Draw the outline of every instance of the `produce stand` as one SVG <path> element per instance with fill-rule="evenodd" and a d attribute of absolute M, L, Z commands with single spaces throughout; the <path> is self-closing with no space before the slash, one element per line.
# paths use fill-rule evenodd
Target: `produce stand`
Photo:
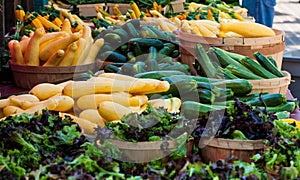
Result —
<path fill-rule="evenodd" d="M 294 179 L 300 177 L 300 122 L 299 102 L 288 89 L 294 74 L 283 68 L 282 57 L 285 45 L 284 33 L 246 19 L 245 9 L 235 9 L 221 1 L 211 2 L 207 5 L 192 2 L 188 3 L 180 2 L 185 7 L 178 12 L 165 12 L 166 8 L 155 2 L 148 4 L 149 9 L 139 8 L 134 1 L 126 4 L 128 9 L 122 13 L 115 5 L 113 11 L 89 4 L 84 4 L 85 7 L 94 8 L 96 14 L 84 14 L 93 18 L 76 15 L 57 4 L 52 1 L 45 7 L 45 12 L 25 12 L 19 5 L 15 12 L 17 23 L 16 32 L 10 36 L 6 48 L 10 55 L 9 63 L 14 79 L 14 84 L 0 85 L 1 90 L 0 99 L 0 174 L 2 178 L 68 179 L 222 179 L 242 178 L 251 179 Z M 87 20 L 94 25 L 87 24 L 83 19 Z"/>

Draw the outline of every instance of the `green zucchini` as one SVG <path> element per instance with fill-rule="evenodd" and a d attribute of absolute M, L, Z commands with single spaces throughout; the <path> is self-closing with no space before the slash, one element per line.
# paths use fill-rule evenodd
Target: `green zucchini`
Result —
<path fill-rule="evenodd" d="M 198 94 L 199 98 L 199 102 L 201 103 L 208 104 L 213 104 L 215 100 L 215 95 L 211 90 L 205 89 L 197 89 Z"/>
<path fill-rule="evenodd" d="M 191 101 L 184 101 L 181 106 L 181 110 L 180 111 L 182 116 L 183 116 L 188 119 L 195 119 L 204 115 L 209 112 L 215 111 L 217 110 L 221 110 L 226 108 L 226 106 L 210 105 L 197 102 Z"/>
<path fill-rule="evenodd" d="M 295 110 L 296 106 L 294 102 L 290 102 L 288 101 L 285 103 L 283 103 L 277 106 L 273 107 L 270 107 L 256 106 L 262 109 L 267 108 L 265 109 L 269 112 L 278 112 L 282 111 L 293 112 Z"/>
<path fill-rule="evenodd" d="M 131 50 L 133 50 L 135 57 L 139 56 L 143 54 L 143 52 L 139 43 L 135 42 L 131 43 L 130 42 L 129 46 Z"/>
<path fill-rule="evenodd" d="M 267 59 L 270 60 L 270 61 L 274 66 L 278 68 L 278 66 L 276 60 L 271 56 L 267 56 Z"/>
<path fill-rule="evenodd" d="M 156 60 L 155 59 L 151 59 L 147 61 L 146 64 L 146 70 L 149 71 L 158 71 L 159 69 L 158 68 L 158 64 Z"/>
<path fill-rule="evenodd" d="M 202 81 L 198 82 L 196 80 L 197 84 L 197 88 L 204 89 L 206 89 L 211 90 L 215 88 L 211 83 L 205 82 L 200 82 Z"/>
<path fill-rule="evenodd" d="M 121 27 L 116 29 L 115 29 L 111 32 L 117 34 L 121 37 L 122 41 L 123 42 L 127 42 L 128 38 L 129 38 L 129 34 L 122 28 Z"/>
<path fill-rule="evenodd" d="M 174 43 L 166 42 L 168 43 L 164 43 L 164 47 L 169 47 L 170 51 L 174 51 L 176 49 L 176 45 Z"/>
<path fill-rule="evenodd" d="M 172 52 L 172 50 L 167 46 L 165 46 L 159 50 L 158 53 L 160 56 L 169 56 Z"/>
<path fill-rule="evenodd" d="M 228 55 L 225 51 L 221 49 L 216 47 L 212 47 L 213 50 L 217 56 L 220 63 L 223 68 L 227 67 L 229 65 L 233 65 L 237 67 L 242 70 L 249 70 L 244 66 L 240 63 L 241 62 L 235 60 Z"/>
<path fill-rule="evenodd" d="M 169 90 L 161 94 L 172 94 L 173 97 L 177 97 L 185 99 L 183 98 L 186 96 L 182 97 L 181 96 L 186 94 L 190 95 L 193 90 L 196 90 L 197 86 L 197 82 L 196 81 L 192 79 L 188 80 L 184 79 L 177 79 L 166 77 L 164 77 L 160 79 L 169 82 L 170 86 Z"/>
<path fill-rule="evenodd" d="M 137 38 L 139 35 L 139 30 L 135 29 L 138 27 L 135 27 L 130 21 L 126 23 L 122 26 L 127 33 L 129 34 L 129 38 Z"/>
<path fill-rule="evenodd" d="M 236 53 L 223 50 L 224 53 L 228 53 L 226 54 L 228 55 L 233 59 L 239 62 L 240 62 L 240 60 L 246 57 L 246 56 Z"/>
<path fill-rule="evenodd" d="M 133 63 L 137 60 L 136 59 L 134 55 L 134 52 L 130 51 L 128 51 L 126 55 L 127 55 L 128 60 L 132 63 Z"/>
<path fill-rule="evenodd" d="M 216 69 L 213 65 L 208 56 L 203 46 L 199 43 L 198 42 L 195 46 L 195 53 L 196 59 L 200 64 L 203 69 L 206 76 L 211 78 L 215 78 L 217 73 Z"/>
<path fill-rule="evenodd" d="M 152 71 L 141 73 L 136 74 L 134 77 L 139 78 L 146 78 L 157 79 L 161 79 L 163 77 L 167 77 L 175 75 L 186 75 L 182 72 L 180 71 L 170 70 L 160 71 L 162 70 L 158 71 Z"/>
<path fill-rule="evenodd" d="M 116 62 L 123 63 L 127 62 L 127 60 L 126 56 L 123 55 L 114 51 L 107 51 L 102 54 L 103 60 L 111 62 Z"/>
<path fill-rule="evenodd" d="M 172 57 L 167 56 L 162 58 L 157 57 L 157 62 L 160 63 L 165 63 L 170 64 L 174 61 Z"/>
<path fill-rule="evenodd" d="M 277 78 L 277 76 L 273 74 L 266 69 L 261 65 L 256 62 L 250 58 L 249 57 L 245 57 L 245 58 L 241 60 L 241 63 L 245 66 L 251 71 L 257 75 L 263 77 L 267 79 Z"/>
<path fill-rule="evenodd" d="M 115 49 L 111 46 L 105 43 L 101 49 L 100 50 L 101 53 L 103 53 L 107 51 L 114 51 Z"/>
<path fill-rule="evenodd" d="M 286 102 L 286 96 L 284 94 L 280 94 L 279 93 L 275 94 L 268 94 L 262 95 L 258 97 L 256 97 L 248 101 L 245 102 L 253 106 L 263 106 L 272 107 L 277 106 L 281 104 Z"/>
<path fill-rule="evenodd" d="M 155 60 L 156 62 L 157 54 L 157 50 L 154 46 L 150 46 L 149 49 L 147 61 L 151 60 Z"/>
<path fill-rule="evenodd" d="M 171 39 L 171 37 L 169 36 L 164 32 L 160 30 L 155 26 L 148 26 L 157 36 L 157 38 L 161 40 L 170 41 Z"/>
<path fill-rule="evenodd" d="M 124 63 L 124 64 L 119 72 L 121 74 L 132 76 L 135 75 L 135 71 L 133 67 L 133 64 L 131 63 Z"/>
<path fill-rule="evenodd" d="M 113 45 L 120 44 L 122 42 L 122 38 L 120 37 L 121 36 L 115 33 L 111 32 L 106 34 L 105 34 L 103 38 L 105 42 Z"/>
<path fill-rule="evenodd" d="M 141 61 L 139 61 L 133 64 L 134 73 L 135 72 L 137 74 L 141 73 L 146 72 L 145 66 L 147 65 L 143 62 Z"/>
<path fill-rule="evenodd" d="M 169 55 L 173 58 L 177 58 L 180 54 L 180 51 L 177 49 L 176 49 Z"/>
<path fill-rule="evenodd" d="M 248 94 L 243 96 L 239 96 L 235 97 L 237 98 L 241 101 L 244 102 L 249 101 L 254 98 L 256 98 L 262 95 L 269 94 L 266 92 L 262 93 L 258 93 Z"/>
<path fill-rule="evenodd" d="M 105 73 L 116 73 L 121 70 L 120 69 L 120 68 L 112 64 L 108 64 L 104 66 L 103 69 Z"/>
<path fill-rule="evenodd" d="M 218 93 L 214 93 L 217 95 L 215 96 L 219 98 L 217 99 L 225 99 L 223 100 L 228 99 L 226 100 L 231 99 L 234 97 L 234 91 L 230 88 L 214 88 L 217 89 L 219 93 L 217 94 Z"/>
<path fill-rule="evenodd" d="M 187 74 L 189 73 L 190 67 L 188 65 L 179 63 L 177 62 L 173 62 L 170 64 L 166 64 L 166 65 L 162 67 L 163 66 L 159 66 L 159 69 L 162 70 L 175 70 L 183 72 Z"/>
<path fill-rule="evenodd" d="M 157 39 L 147 38 L 133 38 L 129 40 L 129 44 L 136 43 L 142 48 L 146 49 L 147 50 L 148 50 L 150 46 L 154 46 L 156 49 L 160 49 L 164 47 L 164 45 L 162 41 Z"/>
<path fill-rule="evenodd" d="M 234 95 L 239 96 L 243 96 L 249 94 L 252 90 L 252 86 L 250 82 L 248 80 L 244 79 L 235 79 L 233 80 L 227 80 L 215 82 L 212 83 L 214 86 L 222 88 L 230 88 L 234 93 Z"/>
<path fill-rule="evenodd" d="M 232 73 L 232 72 L 225 68 L 219 67 L 220 72 L 222 72 L 224 76 L 225 79 L 237 79 L 239 78 Z"/>
<path fill-rule="evenodd" d="M 234 65 L 229 65 L 224 69 L 227 69 L 233 73 L 231 74 L 233 74 L 238 77 L 241 78 L 248 79 L 252 79 L 257 80 L 264 79 L 264 78 L 251 72 L 252 71 L 242 69 Z"/>
<path fill-rule="evenodd" d="M 147 26 L 142 26 L 140 32 L 140 36 L 144 38 L 151 38 L 156 39 L 159 37 Z"/>
<path fill-rule="evenodd" d="M 271 61 L 259 52 L 255 52 L 254 55 L 256 59 L 259 63 L 260 64 L 262 64 L 260 65 L 266 68 L 266 69 L 277 77 L 284 77 L 284 74 L 275 66 L 274 65 Z"/>

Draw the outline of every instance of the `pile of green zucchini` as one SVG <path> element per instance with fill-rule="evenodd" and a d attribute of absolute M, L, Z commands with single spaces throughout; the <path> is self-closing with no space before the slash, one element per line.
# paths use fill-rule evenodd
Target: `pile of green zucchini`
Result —
<path fill-rule="evenodd" d="M 181 64 L 173 59 L 179 57 L 179 51 L 178 42 L 173 33 L 164 32 L 159 30 L 156 26 L 141 26 L 140 20 L 134 19 L 121 26 L 114 26 L 102 31 L 96 38 L 103 38 L 105 43 L 99 52 L 97 58 L 110 63 L 104 66 L 103 68 L 105 72 L 109 72 L 120 73 L 128 75 L 133 75 L 150 71 L 158 71 L 171 70 L 180 71 L 185 74 L 190 72 L 190 67 L 185 64 Z"/>
<path fill-rule="evenodd" d="M 229 52 L 217 47 L 212 47 L 206 52 L 201 44 L 196 44 L 195 49 L 196 59 L 193 65 L 196 70 L 198 74 L 209 77 L 214 78 L 236 79 L 240 78 L 253 80 L 268 79 L 284 77 L 283 72 L 278 69 L 276 62 L 271 56 L 266 57 L 258 51 L 254 53 L 255 60 L 245 56 L 235 53 Z"/>

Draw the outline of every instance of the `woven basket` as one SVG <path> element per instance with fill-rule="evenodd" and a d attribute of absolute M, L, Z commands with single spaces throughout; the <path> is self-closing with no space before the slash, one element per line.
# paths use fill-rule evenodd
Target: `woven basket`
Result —
<path fill-rule="evenodd" d="M 281 78 L 266 79 L 260 80 L 249 80 L 252 86 L 252 91 L 249 93 L 251 94 L 263 92 L 274 93 L 286 94 L 288 89 L 288 87 L 291 81 L 291 77 L 290 73 L 286 71 L 281 71 L 283 72 L 285 76 Z"/>
<path fill-rule="evenodd" d="M 202 157 L 204 162 L 206 163 L 210 162 L 214 162 L 221 159 L 226 159 L 231 156 L 235 156 L 237 159 L 248 162 L 251 162 L 251 157 L 255 154 L 264 149 L 264 141 L 262 140 L 236 140 L 220 138 L 214 138 L 209 141 L 209 139 L 205 139 L 201 145 L 205 145 L 201 150 Z"/>
<path fill-rule="evenodd" d="M 95 71 L 96 67 L 95 63 L 83 65 L 73 66 L 58 66 L 52 67 L 34 66 L 30 66 L 17 64 L 11 61 L 10 62 L 10 67 L 12 71 L 14 78 L 15 85 L 22 88 L 26 89 L 30 89 L 36 85 L 38 84 L 47 82 L 48 83 L 54 83 L 54 84 L 63 82 L 67 80 L 70 80 L 75 79 L 84 73 L 88 71 Z"/>
<path fill-rule="evenodd" d="M 283 55 L 285 47 L 285 40 L 283 31 L 278 31 L 280 30 L 273 29 L 276 34 L 275 36 L 256 38 L 221 38 L 205 37 L 197 35 L 184 32 L 180 30 L 178 32 L 178 37 L 180 44 L 180 50 L 183 63 L 192 64 L 195 59 L 195 50 L 194 48 L 197 43 L 201 43 L 207 51 L 210 46 L 212 46 L 221 48 L 227 51 L 241 54 L 247 56 L 254 59 L 253 53 L 257 51 L 261 53 L 266 56 L 272 56 L 275 60 L 279 69 L 281 69 L 282 65 Z"/>

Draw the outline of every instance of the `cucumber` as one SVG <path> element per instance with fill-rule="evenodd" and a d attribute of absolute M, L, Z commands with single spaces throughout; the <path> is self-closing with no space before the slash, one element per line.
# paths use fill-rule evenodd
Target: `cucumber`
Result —
<path fill-rule="evenodd" d="M 233 91 L 236 96 L 242 96 L 246 95 L 252 91 L 252 86 L 250 82 L 248 80 L 244 79 L 235 79 L 233 80 L 226 80 L 217 82 L 213 82 L 212 84 L 217 87 L 225 88 L 229 88 Z"/>
<path fill-rule="evenodd" d="M 217 110 L 221 110 L 226 108 L 226 106 L 210 105 L 197 102 L 191 101 L 184 101 L 181 106 L 181 110 L 180 111 L 182 116 L 183 116 L 188 119 L 195 119 L 204 115 L 209 112 L 215 111 Z"/>
<path fill-rule="evenodd" d="M 251 105 L 252 106 L 261 106 L 274 107 L 286 102 L 286 96 L 284 94 L 280 94 L 278 93 L 276 94 L 266 94 L 259 97 L 256 97 L 248 101 L 246 101 L 246 103 Z"/>
<path fill-rule="evenodd" d="M 157 79 L 161 79 L 163 77 L 167 77 L 175 75 L 185 75 L 184 73 L 180 71 L 171 70 L 168 70 L 164 71 L 152 71 L 141 73 L 136 74 L 134 77 L 139 78 L 146 78 Z"/>
<path fill-rule="evenodd" d="M 263 77 L 267 79 L 277 78 L 277 76 L 273 74 L 266 69 L 261 65 L 256 62 L 250 58 L 249 57 L 245 57 L 245 58 L 241 60 L 241 63 L 251 71 L 257 75 Z"/>
<path fill-rule="evenodd" d="M 108 64 L 106 65 L 105 65 L 103 69 L 105 73 L 116 73 L 121 70 L 120 69 L 120 68 L 112 64 Z"/>
<path fill-rule="evenodd" d="M 148 50 L 150 46 L 154 46 L 156 49 L 160 49 L 164 47 L 164 45 L 162 41 L 157 39 L 145 38 L 133 38 L 129 40 L 129 44 L 135 43 L 139 44 L 140 47 L 145 49 Z"/>
<path fill-rule="evenodd" d="M 196 61 L 198 61 L 203 69 L 206 76 L 211 78 L 215 78 L 217 73 L 216 69 L 213 65 L 208 56 L 203 46 L 199 43 L 195 45 L 195 51 Z"/>
<path fill-rule="evenodd" d="M 266 68 L 266 69 L 277 77 L 284 77 L 284 75 L 271 61 L 259 52 L 255 52 L 254 55 L 256 59 L 259 63 L 260 64 L 262 64 L 260 65 Z"/>
<path fill-rule="evenodd" d="M 123 63 L 127 62 L 127 60 L 126 56 L 123 55 L 114 51 L 107 51 L 102 54 L 103 60 L 111 62 L 116 62 Z"/>
<path fill-rule="evenodd" d="M 231 70 L 231 73 L 240 78 L 249 79 L 257 80 L 264 79 L 264 78 L 251 72 L 252 71 L 242 69 L 234 65 L 228 65 L 225 69 L 229 70 L 230 72 Z"/>

